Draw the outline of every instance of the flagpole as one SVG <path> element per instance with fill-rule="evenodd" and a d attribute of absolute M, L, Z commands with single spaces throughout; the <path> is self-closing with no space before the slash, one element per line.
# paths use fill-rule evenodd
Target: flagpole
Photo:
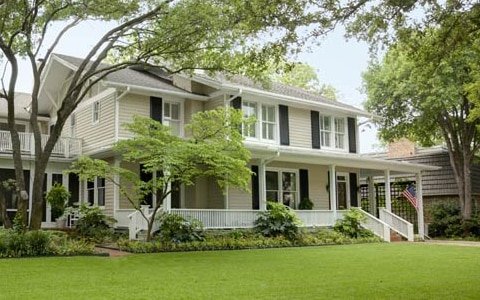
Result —
<path fill-rule="evenodd" d="M 419 239 L 423 241 L 425 237 L 424 213 L 423 200 L 423 193 L 422 176 L 421 172 L 420 172 L 416 174 L 416 194 L 418 209 L 417 211 L 418 215 L 418 227 Z"/>

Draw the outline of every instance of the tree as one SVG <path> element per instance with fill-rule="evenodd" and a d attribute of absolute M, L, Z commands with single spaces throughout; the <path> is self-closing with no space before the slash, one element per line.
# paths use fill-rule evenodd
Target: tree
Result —
<path fill-rule="evenodd" d="M 194 184 L 195 179 L 201 176 L 215 178 L 220 188 L 224 189 L 228 186 L 236 186 L 247 191 L 252 171 L 246 166 L 250 158 L 250 152 L 244 147 L 243 137 L 238 129 L 244 121 L 242 112 L 238 110 L 220 108 L 195 114 L 187 129 L 190 133 L 190 137 L 186 139 L 171 135 L 170 128 L 148 118 L 134 117 L 134 122 L 125 126 L 136 136 L 131 139 L 118 142 L 115 149 L 121 153 L 123 161 L 138 163 L 143 166 L 143 172 L 150 174 L 152 179 L 145 182 L 140 179 L 139 175 L 124 168 L 111 166 L 106 162 L 102 160 L 83 157 L 73 164 L 71 171 L 77 173 L 80 179 L 87 180 L 94 180 L 95 176 L 104 178 L 120 188 L 120 192 L 141 215 L 148 222 L 147 241 L 149 240 L 156 215 L 165 200 L 172 192 L 172 187 L 177 186 Z M 151 217 L 145 214 L 141 208 L 147 195 L 155 195 L 157 200 Z"/>
<path fill-rule="evenodd" d="M 40 229 L 44 202 L 42 190 L 45 171 L 53 149 L 69 116 L 88 93 L 91 87 L 113 72 L 141 62 L 147 64 L 151 63 L 162 66 L 171 72 L 199 69 L 211 71 L 221 70 L 244 74 L 257 79 L 262 77 L 266 60 L 279 61 L 288 54 L 296 52 L 303 39 L 296 29 L 319 21 L 315 14 L 308 9 L 311 1 L 307 0 L 292 0 L 275 2 L 264 0 L 241 1 L 231 0 L 220 1 L 212 0 L 121 0 L 103 1 L 65 0 L 33 1 L 9 0 L 0 2 L 0 56 L 2 68 L 10 70 L 8 78 L 2 77 L 0 95 L 8 104 L 8 125 L 12 140 L 13 158 L 18 199 L 18 214 L 26 225 L 27 219 L 28 195 L 24 177 L 19 135 L 15 125 L 15 91 L 18 78 L 29 75 L 18 73 L 18 60 L 25 58 L 31 64 L 33 83 L 31 94 L 30 125 L 33 132 L 35 152 L 30 229 Z M 41 87 L 41 79 L 46 70 L 46 65 L 56 47 L 74 26 L 89 20 L 114 21 L 116 25 L 104 34 L 91 49 L 65 86 L 65 92 L 59 96 L 61 105 L 56 112 L 56 123 L 52 126 L 48 139 L 42 142 L 38 117 L 39 92 Z M 63 24 L 63 28 L 54 39 L 51 45 L 45 45 L 45 38 L 53 23 Z M 112 63 L 108 65 L 99 64 L 108 57 Z M 267 34 L 275 31 L 275 35 Z"/>
<path fill-rule="evenodd" d="M 320 84 L 317 73 L 313 67 L 305 63 L 295 63 L 291 66 L 287 65 L 283 66 L 283 71 L 274 75 L 273 80 L 289 85 L 294 86 L 310 91 L 317 93 L 331 100 L 338 100 L 338 91 L 332 85 L 326 84 Z"/>
<path fill-rule="evenodd" d="M 480 133 L 478 129 L 480 118 L 473 116 L 472 111 L 479 100 L 479 93 L 471 91 L 472 84 L 478 82 L 476 75 L 480 69 L 480 48 L 475 41 L 445 53 L 436 60 L 429 60 L 439 37 L 443 33 L 432 29 L 425 36 L 412 36 L 408 44 L 404 42 L 395 44 L 390 47 L 381 63 L 372 62 L 363 76 L 365 89 L 368 99 L 364 107 L 382 117 L 379 135 L 386 142 L 402 137 L 407 137 L 425 146 L 444 142 L 447 146 L 452 167 L 457 185 L 463 218 L 470 219 L 472 212 L 471 179 L 470 170 L 475 154 L 480 149 Z M 414 55 L 411 53 L 412 45 L 418 45 L 421 41 L 422 45 Z"/>

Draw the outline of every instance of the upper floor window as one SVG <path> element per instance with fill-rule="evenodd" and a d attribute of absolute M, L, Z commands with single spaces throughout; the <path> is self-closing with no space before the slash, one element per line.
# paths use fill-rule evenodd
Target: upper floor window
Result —
<path fill-rule="evenodd" d="M 170 127 L 171 129 L 171 134 L 173 135 L 180 136 L 181 130 L 181 107 L 180 103 L 170 102 L 164 102 L 163 117 L 163 124 Z"/>
<path fill-rule="evenodd" d="M 97 123 L 99 121 L 100 113 L 100 103 L 99 101 L 95 101 L 92 105 L 92 121 L 93 123 Z"/>
<path fill-rule="evenodd" d="M 17 132 L 26 132 L 27 130 L 27 125 L 25 124 L 19 124 L 18 121 L 15 125 Z M 0 122 L 0 131 L 9 131 L 8 123 L 6 122 Z"/>
<path fill-rule="evenodd" d="M 247 124 L 243 126 L 243 135 L 248 138 L 260 139 L 265 140 L 275 141 L 277 138 L 277 125 L 276 108 L 274 105 L 270 105 L 260 104 L 255 102 L 249 101 L 242 101 L 242 109 L 245 118 L 255 117 L 256 122 L 252 124 Z"/>
<path fill-rule="evenodd" d="M 328 116 L 320 115 L 320 139 L 322 147 L 340 149 L 345 149 L 346 145 L 345 138 L 346 140 L 345 122 L 345 118 Z"/>

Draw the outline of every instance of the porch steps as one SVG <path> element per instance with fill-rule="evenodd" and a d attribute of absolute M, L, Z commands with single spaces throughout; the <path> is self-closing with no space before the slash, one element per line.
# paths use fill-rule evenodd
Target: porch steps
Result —
<path fill-rule="evenodd" d="M 390 242 L 401 242 L 406 241 L 406 239 L 396 232 L 392 230 L 390 230 Z"/>

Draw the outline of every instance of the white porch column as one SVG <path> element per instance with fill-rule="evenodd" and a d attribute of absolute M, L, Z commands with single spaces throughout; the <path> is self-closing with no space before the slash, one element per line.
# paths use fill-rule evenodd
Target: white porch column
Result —
<path fill-rule="evenodd" d="M 425 233 L 424 230 L 424 221 L 423 200 L 423 192 L 422 177 L 421 172 L 420 172 L 416 174 L 416 194 L 418 210 L 417 209 L 418 217 L 418 227 L 419 239 L 424 240 Z"/>
<path fill-rule="evenodd" d="M 266 200 L 266 193 L 265 172 L 265 161 L 264 159 L 260 160 L 260 161 L 258 174 L 257 174 L 259 182 L 259 209 L 261 210 L 265 210 L 267 209 Z"/>
<path fill-rule="evenodd" d="M 386 170 L 384 171 L 385 183 L 385 203 L 387 211 L 391 212 L 391 191 L 390 170 Z"/>
<path fill-rule="evenodd" d="M 36 166 L 32 165 L 29 170 L 29 178 L 28 196 L 29 200 L 28 207 L 28 222 L 30 225 L 32 208 L 33 196 L 33 179 L 35 171 L 35 167 Z"/>
<path fill-rule="evenodd" d="M 368 185 L 370 210 L 370 214 L 376 216 L 376 199 L 375 194 L 376 196 L 376 191 L 374 182 L 374 178 L 373 176 L 369 176 L 368 179 Z"/>
<path fill-rule="evenodd" d="M 334 165 L 330 165 L 329 168 L 329 174 L 330 178 L 329 183 L 330 203 L 330 206 L 333 212 L 334 219 L 334 223 L 336 221 L 337 217 L 337 201 L 336 180 L 336 166 Z"/>
<path fill-rule="evenodd" d="M 119 209 L 120 195 L 120 187 L 116 184 L 114 184 L 113 187 L 113 207 L 114 209 L 113 214 L 116 219 L 117 211 Z M 120 158 L 117 156 L 115 156 L 113 166 L 117 168 L 120 167 Z M 120 183 L 120 178 L 119 174 L 116 173 L 114 176 L 114 180 L 115 182 Z"/>
<path fill-rule="evenodd" d="M 51 207 L 49 203 L 47 201 L 46 206 L 46 211 L 44 211 L 45 215 L 45 219 L 47 223 L 48 222 L 54 221 L 56 220 L 52 220 L 51 209 Z M 52 186 L 52 173 L 48 172 L 47 172 L 46 181 L 46 191 L 47 193 L 51 190 Z"/>

